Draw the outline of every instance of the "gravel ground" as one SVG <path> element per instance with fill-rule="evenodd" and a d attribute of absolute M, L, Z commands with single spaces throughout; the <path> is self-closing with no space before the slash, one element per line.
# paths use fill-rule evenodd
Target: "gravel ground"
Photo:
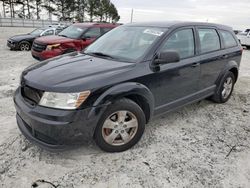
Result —
<path fill-rule="evenodd" d="M 18 85 L 20 72 L 27 66 L 37 62 L 31 56 L 30 52 L 21 52 L 11 51 L 6 48 L 6 39 L 12 35 L 29 31 L 32 29 L 12 28 L 0 28 L 0 155 L 0 187 L 9 188 L 29 188 L 36 180 L 38 187 L 57 187 L 61 188 L 94 187 L 98 188 L 115 187 L 222 187 L 230 188 L 241 187 L 250 188 L 250 64 L 250 51 L 244 51 L 241 67 L 240 76 L 231 99 L 225 104 L 215 104 L 206 100 L 190 105 L 171 113 L 159 117 L 148 124 L 142 140 L 134 148 L 122 153 L 105 153 L 101 151 L 93 144 L 69 151 L 58 153 L 50 153 L 31 144 L 23 137 L 17 127 L 15 119 L 15 110 L 13 105 L 12 96 L 14 91 Z M 44 180 L 49 182 L 41 182 L 37 180 Z"/>

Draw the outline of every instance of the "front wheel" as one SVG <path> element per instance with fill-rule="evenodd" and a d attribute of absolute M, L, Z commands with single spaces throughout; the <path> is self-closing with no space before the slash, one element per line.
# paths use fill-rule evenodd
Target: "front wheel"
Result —
<path fill-rule="evenodd" d="M 226 73 L 222 79 L 220 84 L 217 88 L 215 93 L 212 98 L 213 100 L 214 101 L 218 103 L 224 103 L 228 101 L 232 93 L 236 79 L 235 81 L 235 77 L 233 73 L 229 71 L 229 72 Z"/>
<path fill-rule="evenodd" d="M 31 47 L 30 43 L 26 41 L 22 41 L 21 43 L 20 41 L 19 47 L 21 51 L 29 51 Z"/>
<path fill-rule="evenodd" d="M 119 152 L 124 151 L 130 148 L 136 144 L 140 139 L 143 134 L 145 127 L 145 117 L 144 113 L 140 107 L 136 103 L 131 100 L 127 99 L 122 99 L 116 101 L 108 107 L 108 108 L 101 117 L 96 129 L 95 134 L 95 140 L 98 146 L 103 150 L 109 152 Z"/>

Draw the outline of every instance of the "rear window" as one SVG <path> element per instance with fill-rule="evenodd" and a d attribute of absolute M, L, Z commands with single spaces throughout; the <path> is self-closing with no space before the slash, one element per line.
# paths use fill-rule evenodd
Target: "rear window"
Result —
<path fill-rule="evenodd" d="M 201 53 L 206 53 L 215 51 L 220 49 L 220 40 L 217 31 L 214 29 L 198 29 L 199 38 L 200 38 L 201 49 Z"/>
<path fill-rule="evenodd" d="M 221 30 L 220 32 L 222 36 L 225 46 L 225 48 L 229 48 L 232 47 L 237 46 L 237 43 L 235 39 L 231 33 L 227 31 L 223 31 Z"/>

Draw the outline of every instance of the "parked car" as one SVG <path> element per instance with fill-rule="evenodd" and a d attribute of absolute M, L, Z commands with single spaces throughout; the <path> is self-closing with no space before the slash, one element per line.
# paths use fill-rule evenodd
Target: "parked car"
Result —
<path fill-rule="evenodd" d="M 236 35 L 238 35 L 236 34 L 243 32 L 240 30 L 233 30 Z"/>
<path fill-rule="evenodd" d="M 30 33 L 20 35 L 16 35 L 12 37 L 7 40 L 7 45 L 11 50 L 15 50 L 28 51 L 30 50 L 34 40 L 39 37 L 43 36 L 54 35 L 58 34 L 58 33 L 63 30 L 60 29 L 54 28 L 48 27 L 50 28 L 40 28 L 36 29 Z"/>
<path fill-rule="evenodd" d="M 68 27 L 58 34 L 58 36 L 52 36 L 44 37 L 36 39 L 32 47 L 32 55 L 35 59 L 39 60 L 43 60 L 57 56 L 75 51 L 80 51 L 82 50 L 90 44 L 97 38 L 104 34 L 105 33 L 118 26 L 117 24 L 97 23 L 77 23 Z"/>
<path fill-rule="evenodd" d="M 209 97 L 217 103 L 224 103 L 229 100 L 238 77 L 238 73 L 242 54 L 242 48 L 234 33 L 230 27 L 215 24 L 180 22 L 165 22 L 161 23 L 134 23 L 118 27 L 104 35 L 83 51 L 64 55 L 29 67 L 21 74 L 21 86 L 15 91 L 14 100 L 17 113 L 17 122 L 21 131 L 29 140 L 42 147 L 49 149 L 61 149 L 74 143 L 80 143 L 94 138 L 98 146 L 105 151 L 112 152 L 119 152 L 129 149 L 139 141 L 144 131 L 145 125 L 154 116 L 173 110 L 177 108 Z"/>
<path fill-rule="evenodd" d="M 68 26 L 67 25 L 60 23 L 51 23 L 53 24 L 49 25 L 49 27 L 58 28 L 64 29 Z"/>
<path fill-rule="evenodd" d="M 238 33 L 237 36 L 238 40 L 240 41 L 241 45 L 246 47 L 250 49 L 250 30 L 248 29 L 244 32 Z"/>

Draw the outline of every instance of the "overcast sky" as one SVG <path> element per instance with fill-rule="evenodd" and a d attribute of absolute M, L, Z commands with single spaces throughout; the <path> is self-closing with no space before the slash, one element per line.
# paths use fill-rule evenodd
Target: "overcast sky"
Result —
<path fill-rule="evenodd" d="M 121 17 L 120 22 L 125 23 L 130 22 L 131 9 L 134 8 L 134 13 L 133 22 L 154 21 L 174 20 L 195 21 L 211 22 L 224 24 L 232 26 L 235 29 L 242 29 L 250 28 L 250 0 L 111 0 L 116 6 Z"/>

